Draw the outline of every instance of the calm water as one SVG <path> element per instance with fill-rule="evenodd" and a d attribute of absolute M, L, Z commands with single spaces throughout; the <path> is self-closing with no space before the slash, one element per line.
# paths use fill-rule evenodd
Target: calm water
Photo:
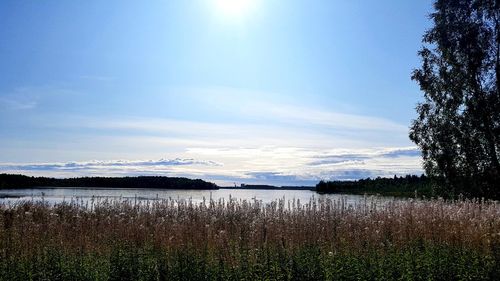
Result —
<path fill-rule="evenodd" d="M 208 190 L 175 190 L 147 189 L 89 188 L 38 188 L 36 189 L 6 189 L 0 190 L 0 204 L 13 204 L 20 201 L 38 201 L 43 200 L 50 203 L 69 202 L 73 200 L 88 201 L 94 197 L 105 198 L 116 200 L 156 200 L 160 199 L 191 200 L 194 202 L 201 202 L 205 199 L 211 199 L 218 200 L 223 198 L 228 201 L 230 197 L 237 200 L 259 200 L 266 204 L 277 199 L 294 200 L 300 200 L 301 203 L 306 203 L 312 198 L 325 198 L 337 199 L 344 198 L 348 204 L 355 204 L 367 198 L 359 195 L 319 194 L 313 191 L 305 190 L 252 190 L 230 189 Z M 370 199 L 382 204 L 393 199 L 388 197 L 379 197 Z"/>

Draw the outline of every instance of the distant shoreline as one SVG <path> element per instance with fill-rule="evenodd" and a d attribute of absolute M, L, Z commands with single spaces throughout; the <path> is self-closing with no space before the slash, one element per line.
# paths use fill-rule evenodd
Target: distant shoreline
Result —
<path fill-rule="evenodd" d="M 219 188 L 216 184 L 198 179 L 191 179 L 179 177 L 148 176 L 126 177 L 90 177 L 68 178 L 59 179 L 55 178 L 39 177 L 31 177 L 23 175 L 5 174 L 0 174 L 0 189 L 40 188 L 65 188 L 69 187 L 74 188 L 118 188 L 122 189 L 126 188 L 137 189 L 179 189 L 186 190 L 190 189 L 195 190 L 215 190 Z"/>
<path fill-rule="evenodd" d="M 22 187 L 16 187 L 0 188 L 0 192 L 3 189 L 22 189 L 26 188 L 33 189 L 78 189 L 101 190 L 110 190 L 114 189 L 133 190 L 142 190 L 146 189 L 157 190 L 177 190 L 174 188 L 151 188 L 123 187 L 119 186 L 107 187 L 99 187 L 77 186 L 30 186 L 26 187 L 20 186 Z M 215 189 L 182 189 L 185 190 L 245 190 L 306 190 L 315 191 L 315 186 L 301 186 L 297 187 L 291 186 L 282 186 L 284 187 L 277 186 L 273 188 L 250 188 L 234 187 L 220 186 Z"/>
<path fill-rule="evenodd" d="M 190 179 L 182 177 L 150 176 L 122 177 L 87 177 L 65 178 L 34 177 L 16 174 L 0 174 L 0 189 L 20 189 L 24 188 L 41 189 L 56 189 L 60 188 L 89 189 L 160 189 L 171 190 L 175 189 L 186 190 L 216 190 L 220 189 L 233 190 L 309 190 L 314 191 L 316 186 L 283 186 L 263 185 L 243 184 L 240 186 L 219 186 L 213 183 L 198 179 Z"/>
<path fill-rule="evenodd" d="M 62 179 L 43 177 L 34 177 L 22 175 L 8 174 L 0 174 L 0 190 L 5 189 L 21 189 L 25 188 L 40 189 L 74 188 L 77 189 L 104 189 L 181 190 L 275 190 L 307 190 L 320 193 L 363 195 L 373 195 L 403 197 L 435 197 L 435 184 L 432 180 L 425 176 L 408 175 L 404 177 L 365 179 L 350 181 L 330 181 L 326 182 L 322 181 L 314 186 L 279 186 L 260 184 L 242 184 L 239 186 L 219 186 L 213 183 L 200 179 L 191 179 L 180 177 L 150 176 L 122 177 L 89 177 L 67 178 Z"/>
<path fill-rule="evenodd" d="M 224 187 L 220 186 L 219 189 L 232 190 L 308 190 L 313 191 L 317 190 L 315 186 L 280 186 L 260 187 Z"/>

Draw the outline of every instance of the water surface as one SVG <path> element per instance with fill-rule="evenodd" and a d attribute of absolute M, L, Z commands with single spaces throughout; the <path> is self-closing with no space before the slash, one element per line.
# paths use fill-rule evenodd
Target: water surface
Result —
<path fill-rule="evenodd" d="M 307 203 L 313 198 L 329 198 L 335 200 L 343 198 L 349 204 L 354 204 L 367 199 L 364 195 L 321 194 L 308 190 L 254 190 L 230 189 L 208 190 L 186 190 L 164 189 L 139 189 L 117 188 L 86 188 L 68 187 L 66 188 L 37 188 L 15 189 L 4 189 L 0 190 L 0 204 L 14 204 L 21 201 L 45 201 L 52 204 L 63 202 L 69 202 L 76 200 L 85 202 L 97 197 L 121 201 L 141 201 L 166 199 L 183 200 L 190 200 L 197 203 L 206 200 L 228 200 L 231 198 L 237 200 L 245 200 L 249 201 L 258 200 L 267 203 L 280 199 L 291 200 L 300 200 L 301 203 Z M 389 197 L 378 197 L 369 199 L 379 203 L 383 203 L 394 199 Z"/>

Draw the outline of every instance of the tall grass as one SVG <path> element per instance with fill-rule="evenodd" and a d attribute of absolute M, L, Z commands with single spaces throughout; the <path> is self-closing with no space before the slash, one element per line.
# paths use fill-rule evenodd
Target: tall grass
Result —
<path fill-rule="evenodd" d="M 24 202 L 10 206 L 0 204 L 0 280 L 392 280 L 497 280 L 500 275 L 500 207 L 499 203 L 473 200 L 447 202 L 440 200 L 418 201 L 413 200 L 389 202 L 383 206 L 377 206 L 370 200 L 351 206 L 344 200 L 312 200 L 305 204 L 295 201 L 280 200 L 267 204 L 256 201 L 209 201 L 198 203 L 187 201 L 163 200 L 146 202 L 97 200 L 85 203 L 63 203 L 53 206 L 40 202 Z"/>

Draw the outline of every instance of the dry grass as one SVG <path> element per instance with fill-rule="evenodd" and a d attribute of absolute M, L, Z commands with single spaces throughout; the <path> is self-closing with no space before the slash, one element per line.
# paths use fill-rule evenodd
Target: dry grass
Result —
<path fill-rule="evenodd" d="M 165 263 L 172 268 L 172 261 L 177 265 L 180 252 L 191 255 L 207 266 L 222 265 L 225 271 L 238 270 L 244 274 L 247 267 L 266 266 L 265 259 L 279 265 L 281 259 L 284 263 L 282 280 L 293 279 L 293 263 L 302 257 L 308 261 L 312 259 L 321 264 L 320 273 L 323 279 L 334 276 L 329 270 L 338 267 L 330 264 L 349 257 L 369 260 L 396 254 L 396 259 L 401 259 L 407 253 L 423 254 L 433 262 L 432 258 L 441 259 L 442 252 L 435 249 L 452 249 L 451 258 L 457 253 L 472 254 L 483 260 L 478 266 L 488 270 L 486 279 L 491 277 L 499 263 L 500 237 L 500 205 L 495 202 L 471 200 L 448 202 L 440 200 L 417 201 L 413 200 L 391 202 L 379 207 L 369 200 L 350 207 L 345 200 L 312 200 L 303 205 L 299 202 L 280 200 L 267 205 L 256 201 L 213 201 L 196 204 L 188 201 L 163 200 L 137 203 L 99 200 L 88 203 L 68 203 L 51 206 L 47 204 L 26 202 L 10 206 L 1 205 L 0 230 L 0 256 L 5 263 L 3 272 L 10 266 L 9 260 L 30 264 L 54 249 L 64 257 L 92 256 L 107 261 L 105 274 L 113 274 L 113 254 L 120 245 L 127 245 L 127 249 L 152 249 L 156 271 L 160 271 L 159 263 Z M 158 259 L 158 252 L 164 258 Z"/>

